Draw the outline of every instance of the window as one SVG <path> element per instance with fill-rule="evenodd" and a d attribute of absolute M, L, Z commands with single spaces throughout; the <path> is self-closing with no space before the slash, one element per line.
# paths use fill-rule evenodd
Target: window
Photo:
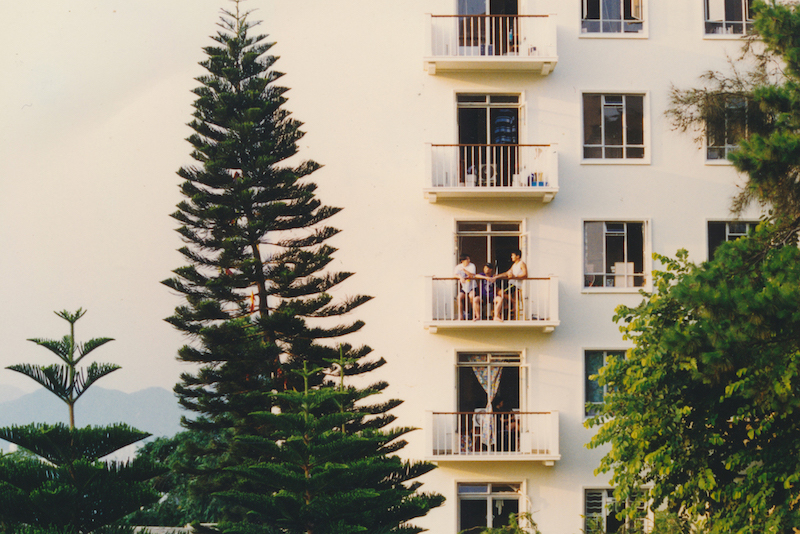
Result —
<path fill-rule="evenodd" d="M 644 133 L 644 95 L 620 94 L 602 94 L 588 93 L 583 95 L 584 143 L 584 159 L 641 159 L 645 158 Z"/>
<path fill-rule="evenodd" d="M 645 239 L 643 222 L 610 222 L 588 221 L 584 223 L 584 287 L 628 288 L 643 287 L 645 283 Z"/>
<path fill-rule="evenodd" d="M 722 95 L 724 103 L 719 117 L 706 122 L 706 159 L 710 161 L 717 160 L 726 160 L 729 153 L 738 147 L 738 142 L 747 136 L 747 126 L 749 117 L 747 101 L 744 97 L 736 95 Z"/>
<path fill-rule="evenodd" d="M 759 222 L 756 221 L 708 221 L 708 260 L 713 259 L 716 250 L 722 243 L 735 240 L 751 233 Z"/>
<path fill-rule="evenodd" d="M 615 500 L 612 489 L 585 489 L 584 526 L 584 533 L 590 534 L 642 533 L 646 531 L 645 524 L 645 502 L 639 503 L 639 508 L 643 516 L 626 525 L 625 520 L 617 518 L 617 513 L 630 505 L 630 501 L 625 503 L 619 503 Z"/>
<path fill-rule="evenodd" d="M 510 257 L 512 252 L 518 249 L 522 251 L 523 261 L 525 261 L 525 251 L 523 235 L 521 231 L 521 223 L 513 221 L 491 222 L 462 221 L 457 223 L 456 246 L 457 257 L 463 254 L 468 255 L 480 273 L 484 264 L 488 263 L 494 266 L 497 273 L 502 273 L 511 268 L 512 264 Z"/>
<path fill-rule="evenodd" d="M 741 35 L 748 32 L 751 28 L 752 24 L 751 14 L 752 0 L 705 0 L 705 32 L 707 35 L 714 34 L 726 34 Z"/>
<path fill-rule="evenodd" d="M 608 387 L 599 385 L 596 380 L 590 377 L 598 374 L 600 368 L 604 366 L 608 356 L 611 355 L 620 358 L 624 357 L 625 351 L 623 350 L 608 351 L 602 350 L 587 350 L 585 353 L 585 364 L 584 368 L 585 382 L 585 416 L 589 417 L 593 415 L 597 412 L 597 406 L 602 403 Z"/>
<path fill-rule="evenodd" d="M 520 497 L 522 493 L 521 483 L 459 483 L 458 488 L 459 520 L 459 531 L 478 532 L 487 527 L 495 528 L 509 525 L 509 515 L 520 513 Z"/>
<path fill-rule="evenodd" d="M 509 95 L 461 94 L 457 95 L 460 174 L 460 181 L 471 186 L 511 186 L 514 175 L 518 174 L 519 150 L 519 118 L 520 95 Z"/>
<path fill-rule="evenodd" d="M 508 452 L 520 451 L 520 426 L 519 413 L 523 391 L 519 353 L 460 353 L 458 357 L 457 372 L 458 407 L 459 418 L 458 427 L 462 429 L 463 439 L 461 444 L 462 450 L 468 453 Z"/>
<path fill-rule="evenodd" d="M 582 33 L 638 33 L 643 30 L 642 0 L 583 0 L 582 7 Z"/>

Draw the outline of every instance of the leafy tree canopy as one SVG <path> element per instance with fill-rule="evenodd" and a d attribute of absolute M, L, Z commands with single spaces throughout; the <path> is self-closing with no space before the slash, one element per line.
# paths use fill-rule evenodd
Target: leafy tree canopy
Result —
<path fill-rule="evenodd" d="M 800 395 L 800 252 L 796 246 L 774 246 L 775 223 L 762 223 L 753 236 L 722 245 L 713 261 L 698 266 L 688 261 L 686 251 L 679 251 L 676 260 L 657 255 L 665 269 L 654 272 L 654 288 L 637 307 L 619 306 L 615 317 L 625 338 L 634 344 L 624 357 L 611 357 L 596 379 L 608 390 L 599 413 L 587 423 L 599 429 L 588 446 L 611 445 L 597 472 L 610 473 L 618 500 L 643 498 L 656 507 L 664 503 L 668 510 L 714 533 L 735 532 L 745 534 L 784 532 L 800 527 Z M 631 516 L 637 513 L 637 506 L 629 506 L 624 513 Z"/>

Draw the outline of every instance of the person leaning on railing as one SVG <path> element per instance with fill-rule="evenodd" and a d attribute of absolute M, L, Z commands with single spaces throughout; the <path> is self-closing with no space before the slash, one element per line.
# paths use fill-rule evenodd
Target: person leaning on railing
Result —
<path fill-rule="evenodd" d="M 522 285 L 522 280 L 528 277 L 527 265 L 522 261 L 521 254 L 521 250 L 517 249 L 511 253 L 511 259 L 513 263 L 509 270 L 496 276 L 493 281 L 501 279 L 508 279 L 509 283 L 507 287 L 494 298 L 494 312 L 493 319 L 496 321 L 503 321 L 502 313 L 504 305 L 504 301 L 508 301 L 509 315 L 509 319 L 514 312 L 517 299 L 521 297 Z"/>

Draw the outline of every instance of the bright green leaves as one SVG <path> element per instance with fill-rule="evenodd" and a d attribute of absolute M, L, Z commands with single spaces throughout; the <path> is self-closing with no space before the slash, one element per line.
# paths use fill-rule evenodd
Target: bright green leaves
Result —
<path fill-rule="evenodd" d="M 796 246 L 773 247 L 777 224 L 761 224 L 753 236 L 721 246 L 714 261 L 698 265 L 691 264 L 682 250 L 674 260 L 658 256 L 665 268 L 655 274 L 654 289 L 637 308 L 620 306 L 615 317 L 626 339 L 634 344 L 624 358 L 613 358 L 599 371 L 598 382 L 611 386 L 599 413 L 586 424 L 599 429 L 589 447 L 611 446 L 597 471 L 610 472 L 619 492 L 646 491 L 657 506 L 664 500 L 670 510 L 703 522 L 710 532 L 762 533 L 775 528 L 786 531 L 800 524 L 800 512 L 794 504 L 800 497 L 796 474 L 800 469 L 800 336 L 800 252 Z"/>

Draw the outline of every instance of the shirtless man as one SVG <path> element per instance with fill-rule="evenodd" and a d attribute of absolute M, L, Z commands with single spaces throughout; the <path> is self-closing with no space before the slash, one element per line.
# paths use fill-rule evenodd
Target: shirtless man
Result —
<path fill-rule="evenodd" d="M 503 321 L 502 315 L 504 300 L 508 300 L 509 314 L 510 319 L 515 309 L 516 298 L 521 297 L 522 285 L 522 280 L 528 278 L 527 265 L 521 260 L 521 250 L 516 250 L 511 253 L 511 259 L 513 263 L 510 269 L 504 273 L 497 275 L 494 280 L 505 279 L 509 279 L 509 286 L 503 291 L 498 293 L 494 300 L 494 314 L 493 319 L 496 321 Z"/>

